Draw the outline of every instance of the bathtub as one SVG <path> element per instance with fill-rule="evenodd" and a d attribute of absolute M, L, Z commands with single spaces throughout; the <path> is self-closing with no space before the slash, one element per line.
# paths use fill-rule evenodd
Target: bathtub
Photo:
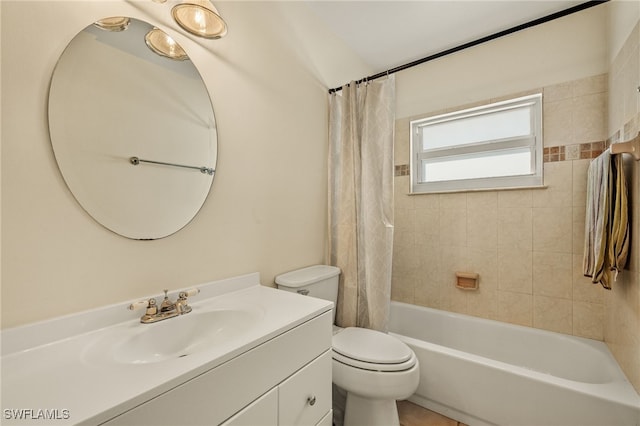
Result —
<path fill-rule="evenodd" d="M 622 372 L 604 343 L 592 340 L 422 307 L 398 302 L 391 302 L 389 331 L 411 347 L 419 359 L 421 371 L 420 383 L 416 392 L 409 400 L 419 405 L 470 425 L 577 425 L 640 425 L 640 398 Z"/>

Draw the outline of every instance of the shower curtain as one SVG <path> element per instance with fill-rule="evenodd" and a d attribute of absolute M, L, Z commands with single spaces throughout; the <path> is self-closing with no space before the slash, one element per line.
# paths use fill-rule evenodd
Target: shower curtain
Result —
<path fill-rule="evenodd" d="M 343 327 L 354 326 L 387 331 L 390 297 L 393 242 L 393 176 L 394 172 L 393 145 L 395 110 L 395 77 L 391 75 L 380 81 L 357 84 L 353 82 L 343 87 L 341 91 L 330 94 L 329 200 L 329 249 L 330 263 L 341 269 L 336 318 L 336 324 Z"/>

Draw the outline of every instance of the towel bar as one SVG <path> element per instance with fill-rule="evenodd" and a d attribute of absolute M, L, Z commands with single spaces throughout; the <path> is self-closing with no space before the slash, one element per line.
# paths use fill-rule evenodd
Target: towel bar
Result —
<path fill-rule="evenodd" d="M 636 137 L 626 142 L 614 143 L 610 145 L 610 150 L 611 154 L 629 153 L 633 155 L 636 160 L 640 160 L 640 132 Z"/>

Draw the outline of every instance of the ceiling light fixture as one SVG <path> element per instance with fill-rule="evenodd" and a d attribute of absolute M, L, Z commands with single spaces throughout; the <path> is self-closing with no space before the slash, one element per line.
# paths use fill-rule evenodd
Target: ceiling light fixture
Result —
<path fill-rule="evenodd" d="M 167 34 L 158 28 L 154 28 L 145 35 L 145 42 L 150 49 L 155 53 L 173 60 L 177 60 L 182 61 L 188 59 L 188 56 L 181 46 Z"/>
<path fill-rule="evenodd" d="M 226 35 L 227 31 L 227 25 L 216 9 L 209 0 L 186 0 L 181 3 L 173 7 L 172 12 L 173 17 L 180 27 L 186 31 L 194 35 L 210 39 L 218 39 Z"/>
<path fill-rule="evenodd" d="M 116 32 L 120 32 L 126 30 L 130 22 L 130 18 L 126 17 L 108 17 L 95 22 L 94 25 L 99 28 L 106 31 Z"/>

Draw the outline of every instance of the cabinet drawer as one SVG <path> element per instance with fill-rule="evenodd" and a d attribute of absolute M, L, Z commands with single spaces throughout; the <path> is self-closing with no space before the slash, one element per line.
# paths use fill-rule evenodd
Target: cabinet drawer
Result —
<path fill-rule="evenodd" d="M 332 388 L 332 366 L 331 351 L 328 350 L 283 382 L 279 387 L 279 425 L 284 426 L 292 426 L 315 425 L 331 410 L 332 398 L 331 392 Z"/>
<path fill-rule="evenodd" d="M 220 426 L 270 426 L 277 425 L 278 421 L 278 389 L 274 388 L 225 422 Z"/>
<path fill-rule="evenodd" d="M 333 411 L 331 410 L 315 425 L 318 426 L 332 426 L 333 424 Z"/>

